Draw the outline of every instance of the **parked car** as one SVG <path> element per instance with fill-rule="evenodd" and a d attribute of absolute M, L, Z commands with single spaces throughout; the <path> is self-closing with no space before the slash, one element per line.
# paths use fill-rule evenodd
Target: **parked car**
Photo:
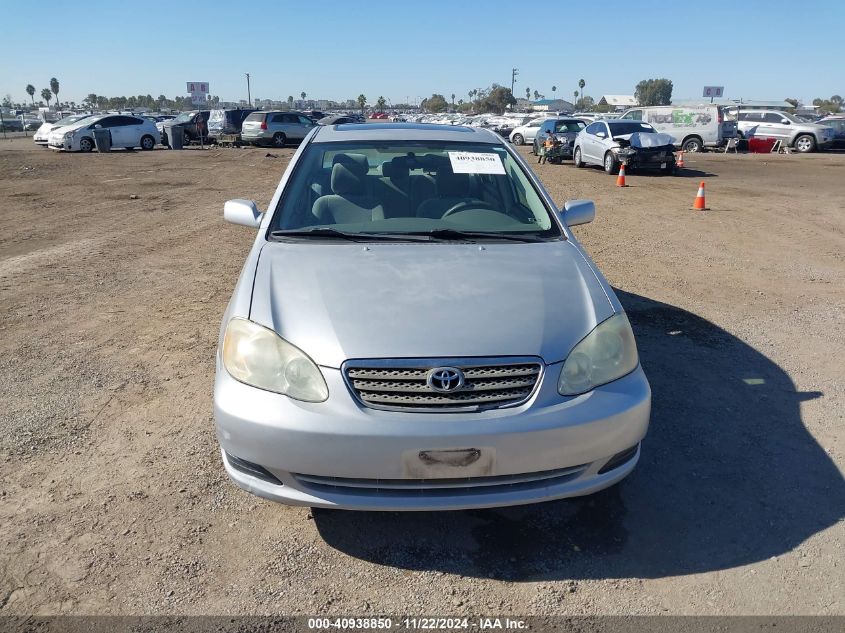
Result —
<path fill-rule="evenodd" d="M 116 148 L 134 148 L 138 147 L 144 150 L 151 150 L 155 147 L 158 134 L 155 123 L 142 117 L 106 114 L 87 117 L 63 127 L 55 128 L 49 133 L 48 144 L 50 148 L 59 150 L 89 152 L 94 149 L 94 129 L 108 129 L 111 134 L 111 147 Z"/>
<path fill-rule="evenodd" d="M 737 137 L 737 121 L 726 119 L 723 107 L 716 105 L 707 105 L 703 106 L 660 106 L 640 107 L 629 109 L 620 116 L 619 120 L 645 121 L 658 131 L 672 136 L 676 147 L 686 152 L 700 152 L 709 147 L 716 148 L 724 146 L 728 139 Z"/>
<path fill-rule="evenodd" d="M 241 137 L 243 142 L 256 145 L 271 145 L 277 147 L 283 147 L 289 142 L 300 142 L 317 124 L 305 114 L 298 112 L 264 111 L 256 111 L 247 116 L 242 126 Z"/>
<path fill-rule="evenodd" d="M 13 132 L 24 132 L 24 124 L 21 118 L 11 115 L 4 115 L 0 121 L 0 131 Z"/>
<path fill-rule="evenodd" d="M 173 119 L 155 123 L 161 134 L 161 144 L 169 147 L 169 130 L 177 126 L 182 128 L 183 132 L 183 145 L 190 145 L 193 141 L 198 141 L 202 138 L 206 143 L 208 134 L 207 127 L 210 114 L 210 110 L 182 112 Z"/>
<path fill-rule="evenodd" d="M 320 125 L 333 125 L 355 123 L 360 123 L 361 121 L 357 118 L 352 116 L 346 115 L 333 115 L 331 116 L 325 117 L 316 122 Z"/>
<path fill-rule="evenodd" d="M 833 116 L 826 117 L 816 122 L 820 125 L 833 129 L 834 133 L 834 138 L 832 146 L 838 148 L 845 147 L 845 115 L 831 115 Z"/>
<path fill-rule="evenodd" d="M 627 317 L 612 288 L 573 237 L 570 226 L 591 221 L 596 213 L 592 201 L 571 201 L 559 210 L 516 150 L 491 130 L 424 124 L 397 126 L 369 125 L 317 128 L 288 166 L 265 214 L 250 200 L 231 200 L 224 205 L 224 219 L 259 230 L 220 325 L 213 408 L 224 467 L 235 484 L 259 496 L 292 505 L 367 510 L 442 510 L 523 504 L 594 493 L 619 481 L 634 469 L 649 422 L 651 395 Z"/>
<path fill-rule="evenodd" d="M 771 137 L 781 141 L 788 146 L 795 148 L 797 152 L 805 153 L 827 148 L 834 142 L 835 134 L 834 129 L 819 124 L 802 122 L 793 115 L 780 111 L 742 109 L 737 114 L 739 132 L 744 137 Z"/>
<path fill-rule="evenodd" d="M 546 119 L 542 118 L 538 118 L 522 125 L 515 127 L 509 136 L 509 140 L 516 145 L 521 145 L 533 141 L 541 124 Z"/>
<path fill-rule="evenodd" d="M 670 135 L 660 133 L 650 124 L 638 121 L 616 119 L 607 121 L 594 121 L 576 136 L 573 158 L 575 166 L 595 165 L 602 166 L 609 175 L 615 173 L 623 162 L 627 168 L 642 169 L 656 169 L 665 174 L 674 174 L 676 167 L 674 152 L 673 139 Z"/>
<path fill-rule="evenodd" d="M 312 110 L 304 113 L 315 122 L 322 118 L 323 118 L 327 115 L 320 111 L 316 110 Z"/>
<path fill-rule="evenodd" d="M 535 135 L 532 144 L 532 154 L 539 155 L 541 147 L 547 136 L 547 132 L 551 132 L 560 143 L 557 154 L 560 158 L 571 159 L 573 155 L 574 142 L 579 132 L 586 128 L 586 123 L 582 119 L 568 118 L 561 118 L 557 119 L 548 119 L 543 122 Z"/>
<path fill-rule="evenodd" d="M 54 123 L 45 122 L 40 125 L 33 136 L 34 143 L 40 146 L 47 147 L 48 143 L 49 134 L 52 130 L 69 125 L 93 115 L 81 114 L 76 114 L 65 117 Z"/>
<path fill-rule="evenodd" d="M 231 135 L 241 133 L 243 123 L 247 116 L 257 111 L 254 109 L 216 109 L 210 111 L 207 128 L 209 142 L 214 142 L 222 135 L 227 134 Z"/>

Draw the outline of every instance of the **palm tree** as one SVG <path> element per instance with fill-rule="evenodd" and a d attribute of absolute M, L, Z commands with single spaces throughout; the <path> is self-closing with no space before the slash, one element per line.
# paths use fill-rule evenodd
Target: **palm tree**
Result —
<path fill-rule="evenodd" d="M 526 100 L 530 100 L 530 87 L 526 87 Z"/>
<path fill-rule="evenodd" d="M 380 112 L 381 111 L 383 110 L 386 104 L 386 99 L 382 96 L 380 96 L 377 101 L 377 108 Z"/>
<path fill-rule="evenodd" d="M 32 103 L 34 106 L 34 95 L 36 90 L 34 86 L 30 84 L 29 83 L 26 87 L 26 91 L 29 95 L 31 98 Z"/>
<path fill-rule="evenodd" d="M 357 102 L 363 114 L 367 99 L 365 95 L 364 94 L 360 94 L 357 98 Z"/>
<path fill-rule="evenodd" d="M 289 107 L 289 109 L 292 109 L 294 100 L 294 98 L 291 94 L 291 96 L 288 96 L 287 100 Z"/>
<path fill-rule="evenodd" d="M 553 94 L 553 101 L 555 98 L 555 93 L 557 88 L 554 84 L 551 89 Z"/>
<path fill-rule="evenodd" d="M 581 98 L 583 98 L 583 90 L 586 84 L 585 85 L 585 81 L 583 78 L 579 80 L 578 85 L 581 91 L 581 95 L 580 93 Z"/>
<path fill-rule="evenodd" d="M 454 108 L 455 102 L 455 97 L 456 97 L 455 93 L 452 93 L 451 96 L 452 104 Z"/>
<path fill-rule="evenodd" d="M 302 91 L 304 92 L 301 92 L 301 96 L 300 94 L 302 100 L 305 101 L 306 97 L 306 92 Z"/>
<path fill-rule="evenodd" d="M 538 91 L 536 90 L 534 90 L 534 95 L 535 101 L 539 99 L 540 96 Z"/>
<path fill-rule="evenodd" d="M 56 103 L 57 107 L 60 105 L 58 100 L 59 88 L 59 81 L 54 77 L 50 79 L 50 88 L 51 92 L 55 95 L 56 99 Z"/>
<path fill-rule="evenodd" d="M 48 107 L 49 107 L 49 103 L 50 101 L 53 97 L 53 93 L 48 88 L 44 88 L 43 90 L 42 88 L 41 95 L 42 99 L 46 102 Z"/>
<path fill-rule="evenodd" d="M 579 91 L 577 90 L 575 90 L 573 94 L 574 94 L 574 99 L 575 97 L 576 103 L 577 103 L 579 95 Z"/>

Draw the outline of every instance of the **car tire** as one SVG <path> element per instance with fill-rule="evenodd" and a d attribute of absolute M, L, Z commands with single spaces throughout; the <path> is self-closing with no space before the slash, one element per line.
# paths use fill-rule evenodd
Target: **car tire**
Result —
<path fill-rule="evenodd" d="M 155 140 L 151 135 L 146 135 L 141 138 L 140 145 L 141 149 L 145 151 L 153 150 L 155 146 Z"/>
<path fill-rule="evenodd" d="M 191 146 L 190 145 L 192 141 L 192 140 L 187 131 L 183 131 L 183 147 Z"/>
<path fill-rule="evenodd" d="M 286 144 L 287 140 L 285 134 L 279 132 L 273 135 L 272 142 L 273 146 L 277 148 L 283 148 Z"/>
<path fill-rule="evenodd" d="M 525 141 L 524 137 L 520 134 L 516 133 L 518 134 L 513 135 L 512 142 L 514 145 L 518 145 L 519 146 L 523 145 Z"/>
<path fill-rule="evenodd" d="M 816 148 L 815 138 L 810 134 L 802 134 L 797 136 L 793 143 L 793 147 L 800 153 L 812 153 Z"/>
<path fill-rule="evenodd" d="M 604 169 L 607 174 L 611 175 L 615 174 L 618 168 L 617 162 L 612 153 L 613 152 L 607 151 L 604 157 L 603 163 Z"/>
<path fill-rule="evenodd" d="M 581 159 L 581 147 L 576 147 L 574 151 L 573 158 L 573 163 L 576 168 L 580 168 L 584 167 L 584 163 Z"/>
<path fill-rule="evenodd" d="M 83 137 L 80 141 L 80 151 L 84 153 L 88 153 L 94 150 L 94 144 L 93 140 L 87 137 Z"/>
<path fill-rule="evenodd" d="M 696 137 L 691 137 L 686 139 L 685 139 L 682 145 L 682 151 L 689 153 L 698 153 L 703 151 L 704 147 L 703 142 L 700 138 Z"/>

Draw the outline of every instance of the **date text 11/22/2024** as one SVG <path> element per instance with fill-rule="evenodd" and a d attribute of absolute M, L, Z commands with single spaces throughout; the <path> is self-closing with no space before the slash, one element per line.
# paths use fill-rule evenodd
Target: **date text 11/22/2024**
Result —
<path fill-rule="evenodd" d="M 528 628 L 527 624 L 524 620 L 518 619 L 491 617 L 482 617 L 475 619 L 464 617 L 406 617 L 395 619 L 387 617 L 341 617 L 329 618 L 308 618 L 308 630 L 330 630 L 334 629 L 347 630 L 471 630 L 518 630 Z"/>

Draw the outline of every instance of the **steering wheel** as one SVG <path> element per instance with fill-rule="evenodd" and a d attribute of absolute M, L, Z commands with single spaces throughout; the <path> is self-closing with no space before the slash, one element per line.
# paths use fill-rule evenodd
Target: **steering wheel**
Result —
<path fill-rule="evenodd" d="M 498 212 L 492 205 L 483 201 L 470 201 L 464 200 L 454 205 L 445 212 L 440 218 L 443 219 L 460 212 L 471 208 L 476 209 L 481 208 L 493 211 Z"/>

